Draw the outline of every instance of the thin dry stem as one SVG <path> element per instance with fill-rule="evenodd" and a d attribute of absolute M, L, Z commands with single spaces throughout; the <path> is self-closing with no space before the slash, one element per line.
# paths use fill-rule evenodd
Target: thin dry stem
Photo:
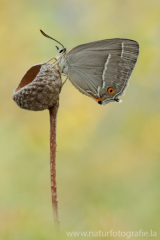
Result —
<path fill-rule="evenodd" d="M 56 225 L 59 225 L 58 208 L 57 190 L 56 181 L 56 126 L 57 114 L 59 105 L 59 101 L 57 101 L 57 102 L 54 106 L 49 109 L 50 115 L 50 166 L 51 182 L 51 186 L 52 200 L 52 204 L 53 208 L 54 218 Z"/>

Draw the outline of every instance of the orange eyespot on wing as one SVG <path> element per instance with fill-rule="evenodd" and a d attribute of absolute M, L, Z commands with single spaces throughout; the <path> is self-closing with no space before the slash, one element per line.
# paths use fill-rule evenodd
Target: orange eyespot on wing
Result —
<path fill-rule="evenodd" d="M 88 93 L 95 98 L 98 102 L 98 104 L 102 104 L 102 99 L 100 98 L 98 98 L 91 93 Z"/>
<path fill-rule="evenodd" d="M 102 104 L 102 99 L 100 98 L 97 99 L 98 103 L 98 104 Z"/>
<path fill-rule="evenodd" d="M 110 86 L 107 90 L 109 94 L 113 94 L 114 93 L 114 89 L 111 87 Z"/>

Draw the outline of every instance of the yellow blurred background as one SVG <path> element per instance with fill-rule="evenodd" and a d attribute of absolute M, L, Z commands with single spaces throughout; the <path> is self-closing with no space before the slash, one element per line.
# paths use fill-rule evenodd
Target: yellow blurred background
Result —
<path fill-rule="evenodd" d="M 107 231 L 111 229 L 125 231 L 153 230 L 158 232 L 160 224 L 160 71 L 160 1 L 156 0 L 75 0 L 38 0 L 16 1 L 1 0 L 0 5 L 0 56 L 1 75 L 0 84 L 0 206 L 0 240 L 31 240 L 70 239 L 66 236 L 65 231 Z M 55 47 L 56 43 L 42 36 L 39 31 L 40 27 L 45 32 L 59 41 L 68 49 L 80 44 L 92 41 L 110 38 L 128 38 L 138 41 L 140 45 L 140 55 L 130 80 L 129 86 L 121 104 L 111 103 L 105 106 L 100 106 L 93 100 L 83 95 L 67 80 L 60 95 L 60 105 L 57 123 L 57 181 L 59 205 L 59 212 L 61 224 L 61 236 L 55 231 L 51 201 L 49 160 L 49 111 L 35 112 L 20 109 L 12 99 L 12 94 L 25 72 L 34 64 L 45 61 L 57 54 Z"/>

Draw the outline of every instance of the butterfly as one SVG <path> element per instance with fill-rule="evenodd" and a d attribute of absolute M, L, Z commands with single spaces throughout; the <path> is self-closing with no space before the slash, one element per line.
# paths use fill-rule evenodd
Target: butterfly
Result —
<path fill-rule="evenodd" d="M 124 94 L 129 80 L 138 58 L 139 52 L 139 46 L 138 42 L 133 40 L 120 38 L 108 39 L 86 43 L 77 46 L 68 51 L 66 49 L 61 43 L 46 34 L 41 30 L 40 30 L 43 35 L 59 43 L 62 47 L 60 50 L 57 46 L 58 54 L 57 58 L 53 58 L 61 74 L 66 76 L 77 89 L 82 93 L 96 100 L 99 104 L 104 105 L 110 102 L 118 102 L 120 101 L 118 97 Z"/>

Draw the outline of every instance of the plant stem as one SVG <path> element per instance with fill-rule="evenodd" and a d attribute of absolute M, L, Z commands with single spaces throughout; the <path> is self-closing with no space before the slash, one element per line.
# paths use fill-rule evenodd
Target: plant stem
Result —
<path fill-rule="evenodd" d="M 56 225 L 59 225 L 58 210 L 58 203 L 57 194 L 56 177 L 56 128 L 57 114 L 59 105 L 59 101 L 57 101 L 57 103 L 49 109 L 50 117 L 50 166 L 51 184 L 52 202 L 54 217 L 54 218 Z"/>

